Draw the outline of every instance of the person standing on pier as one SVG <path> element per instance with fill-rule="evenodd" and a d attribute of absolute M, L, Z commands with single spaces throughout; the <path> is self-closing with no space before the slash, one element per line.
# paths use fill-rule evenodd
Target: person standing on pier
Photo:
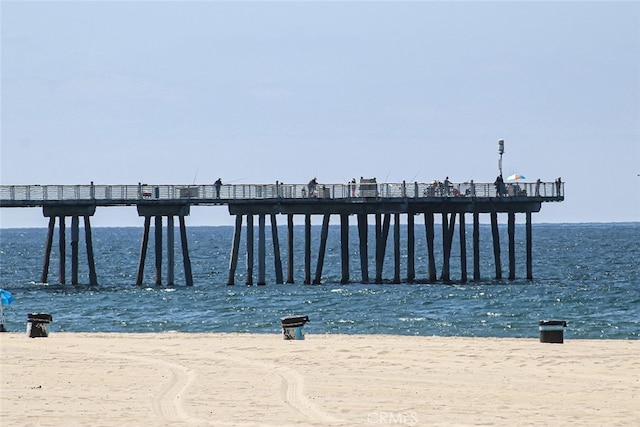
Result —
<path fill-rule="evenodd" d="M 351 196 L 354 197 L 356 196 L 356 181 L 353 177 L 350 183 L 351 191 Z"/>
<path fill-rule="evenodd" d="M 562 182 L 560 177 L 559 177 L 555 180 L 556 188 L 556 197 L 558 197 L 562 194 L 561 193 Z"/>
<path fill-rule="evenodd" d="M 451 181 L 450 183 L 448 175 L 445 179 L 444 184 L 444 190 L 445 196 L 449 196 L 451 192 Z"/>
<path fill-rule="evenodd" d="M 504 195 L 505 191 L 505 185 L 501 174 L 496 179 L 494 183 L 498 197 L 502 197 Z"/>
<path fill-rule="evenodd" d="M 317 179 L 315 176 L 313 179 L 309 181 L 308 186 L 308 195 L 309 197 L 313 197 L 316 196 Z"/>
<path fill-rule="evenodd" d="M 222 183 L 221 178 L 219 178 L 215 181 L 214 185 L 216 193 L 216 198 L 220 199 L 220 189 L 222 185 Z"/>

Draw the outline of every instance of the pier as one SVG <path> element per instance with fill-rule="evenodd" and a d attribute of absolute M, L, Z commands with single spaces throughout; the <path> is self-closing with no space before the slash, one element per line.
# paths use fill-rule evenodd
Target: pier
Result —
<path fill-rule="evenodd" d="M 142 284 L 150 230 L 153 222 L 155 245 L 155 284 L 162 285 L 163 223 L 166 217 L 167 268 L 166 285 L 174 285 L 174 220 L 178 218 L 186 286 L 193 285 L 185 221 L 192 206 L 226 207 L 235 220 L 234 233 L 231 243 L 227 285 L 234 285 L 240 254 L 241 233 L 245 233 L 246 285 L 266 285 L 266 227 L 268 216 L 272 237 L 275 284 L 294 283 L 294 216 L 304 217 L 304 284 L 321 284 L 329 225 L 333 216 L 340 224 L 341 283 L 382 283 L 386 280 L 401 284 L 400 257 L 400 235 L 405 227 L 407 249 L 406 282 L 425 281 L 431 283 L 469 280 L 467 267 L 466 228 L 467 213 L 472 217 L 472 239 L 473 281 L 480 280 L 480 215 L 488 215 L 491 223 L 495 279 L 503 280 L 498 214 L 507 214 L 508 254 L 508 280 L 516 280 L 515 227 L 516 214 L 525 214 L 526 246 L 526 278 L 532 280 L 532 214 L 539 212 L 544 202 L 560 202 L 564 200 L 564 182 L 508 182 L 499 192 L 494 183 L 405 182 L 397 183 L 378 183 L 373 179 L 361 179 L 359 183 L 331 184 L 301 184 L 167 185 L 136 184 L 130 185 L 0 185 L 0 208 L 42 207 L 44 218 L 49 218 L 41 280 L 47 282 L 55 226 L 57 218 L 60 252 L 59 281 L 66 284 L 66 218 L 71 218 L 71 284 L 78 284 L 79 242 L 79 223 L 83 219 L 90 284 L 97 284 L 90 218 L 102 207 L 136 206 L 139 217 L 144 219 L 136 281 L 137 286 Z M 415 232 L 425 232 L 428 259 L 427 278 L 417 278 L 415 271 Z M 357 225 L 360 268 L 359 277 L 353 280 L 349 266 L 349 228 L 352 217 Z M 312 267 L 311 226 L 313 216 L 322 218 L 321 234 L 314 271 Z M 460 246 L 460 277 L 452 278 L 450 272 L 453 242 L 456 234 L 456 221 Z M 390 231 L 392 232 L 393 276 L 386 279 L 382 276 Z M 281 217 L 286 217 L 286 279 L 283 269 L 278 222 Z M 436 264 L 434 233 L 438 216 L 442 226 L 442 264 Z M 375 248 L 369 249 L 369 220 L 375 227 Z M 255 217 L 257 217 L 257 276 L 254 272 Z M 368 267 L 370 255 L 375 257 L 375 270 L 372 278 Z M 424 218 L 424 231 L 416 227 L 416 217 Z"/>

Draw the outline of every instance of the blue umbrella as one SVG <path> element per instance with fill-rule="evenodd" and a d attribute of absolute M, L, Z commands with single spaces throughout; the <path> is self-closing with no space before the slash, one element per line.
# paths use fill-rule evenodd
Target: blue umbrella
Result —
<path fill-rule="evenodd" d="M 4 305 L 10 305 L 14 300 L 14 298 L 10 292 L 0 288 L 0 332 L 6 332 L 7 330 L 5 326 Z"/>
<path fill-rule="evenodd" d="M 2 305 L 11 305 L 11 303 L 15 301 L 15 299 L 11 293 L 11 292 L 0 289 L 0 297 L 2 300 Z"/>
<path fill-rule="evenodd" d="M 0 289 L 0 293 L 1 303 L 3 305 L 10 305 L 15 300 L 11 293 L 10 292 L 3 289 Z"/>

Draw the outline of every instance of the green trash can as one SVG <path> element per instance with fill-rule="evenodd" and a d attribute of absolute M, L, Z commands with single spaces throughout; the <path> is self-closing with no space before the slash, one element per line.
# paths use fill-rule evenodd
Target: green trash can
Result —
<path fill-rule="evenodd" d="M 564 329 L 567 325 L 567 321 L 555 320 L 540 320 L 539 323 L 539 334 L 540 342 L 547 343 L 563 343 L 564 339 Z"/>

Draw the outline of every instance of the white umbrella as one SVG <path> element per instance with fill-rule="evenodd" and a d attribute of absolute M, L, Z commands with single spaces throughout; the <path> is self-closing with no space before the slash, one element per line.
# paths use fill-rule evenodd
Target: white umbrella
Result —
<path fill-rule="evenodd" d="M 506 180 L 512 181 L 516 181 L 525 179 L 527 178 L 523 175 L 519 174 L 512 174 L 507 177 Z"/>

